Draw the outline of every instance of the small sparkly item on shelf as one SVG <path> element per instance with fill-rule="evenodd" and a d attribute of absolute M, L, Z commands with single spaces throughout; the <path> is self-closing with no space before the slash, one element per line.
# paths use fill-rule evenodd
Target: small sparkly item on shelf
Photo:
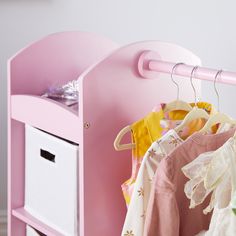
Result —
<path fill-rule="evenodd" d="M 43 96 L 44 97 L 50 98 L 54 100 L 62 103 L 68 106 L 72 106 L 78 103 L 78 91 L 79 89 L 78 80 L 73 80 L 62 86 L 60 86 L 50 87 L 47 91 Z"/>

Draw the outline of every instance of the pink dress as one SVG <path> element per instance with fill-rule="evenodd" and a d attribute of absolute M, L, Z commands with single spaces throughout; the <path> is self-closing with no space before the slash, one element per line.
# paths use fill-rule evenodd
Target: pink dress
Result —
<path fill-rule="evenodd" d="M 189 209 L 189 201 L 184 192 L 184 186 L 188 179 L 184 175 L 181 168 L 192 161 L 202 153 L 216 150 L 226 142 L 234 133 L 236 129 L 232 129 L 226 132 L 218 134 L 210 134 L 206 135 L 199 133 L 195 133 L 177 148 L 172 153 L 162 160 L 156 172 L 154 182 L 152 188 L 146 216 L 144 231 L 144 235 L 153 236 L 194 236 L 202 230 L 207 230 L 209 226 L 211 215 L 204 215 L 203 211 L 209 202 L 209 198 L 204 204 L 200 205 L 193 209 Z"/>

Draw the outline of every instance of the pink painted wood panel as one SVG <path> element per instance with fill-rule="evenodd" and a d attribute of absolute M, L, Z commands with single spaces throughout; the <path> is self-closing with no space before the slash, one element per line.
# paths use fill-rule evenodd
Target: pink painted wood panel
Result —
<path fill-rule="evenodd" d="M 42 233 L 47 235 L 48 236 L 64 236 L 55 230 L 46 225 L 34 217 L 30 214 L 23 208 L 19 208 L 12 211 L 13 216 L 14 216 L 27 224 L 31 226 Z"/>
<path fill-rule="evenodd" d="M 53 134 L 78 143 L 79 137 L 79 131 L 76 127 L 78 126 L 79 118 L 76 111 L 73 110 L 62 104 L 50 99 L 37 96 L 23 95 L 12 95 L 11 100 L 11 118 L 19 121 L 41 129 Z"/>
<path fill-rule="evenodd" d="M 44 93 L 46 88 L 55 85 L 61 85 L 71 80 L 76 79 L 83 71 L 118 47 L 117 44 L 108 39 L 91 33 L 81 32 L 65 32 L 63 33 L 58 33 L 50 35 L 36 42 L 22 50 L 9 60 L 10 65 L 12 69 L 10 70 L 11 82 L 11 94 L 23 94 L 40 95 Z"/>
<path fill-rule="evenodd" d="M 41 125 L 45 128 L 52 127 L 56 127 L 60 130 L 51 130 L 54 133 L 62 135 L 63 130 L 69 129 L 65 132 L 65 136 L 77 142 L 79 142 L 76 132 L 80 132 L 79 127 L 74 127 L 75 115 L 71 113 L 69 114 L 67 108 L 62 112 L 62 107 L 54 102 L 48 103 L 42 101 L 41 98 L 35 99 L 35 103 L 32 104 L 34 98 L 30 97 L 31 98 L 21 101 L 25 104 L 20 105 L 20 101 L 14 100 L 12 105 L 12 95 L 41 95 L 49 86 L 60 85 L 66 82 L 77 78 L 87 68 L 116 49 L 118 45 L 110 40 L 100 36 L 91 33 L 81 32 L 65 32 L 50 35 L 42 39 L 23 49 L 10 59 L 8 63 L 8 157 L 8 236 L 25 236 L 25 224 L 20 220 L 11 215 L 12 209 L 21 208 L 24 204 L 24 123 L 12 119 L 11 114 L 12 106 L 14 106 L 13 115 L 18 117 L 22 121 L 35 121 L 31 124 Z M 34 113 L 37 107 L 41 110 L 37 110 L 37 114 L 41 113 L 37 120 L 36 114 L 31 114 L 27 119 L 26 117 L 30 112 Z M 55 121 L 47 116 L 54 111 L 57 116 Z M 26 109 L 27 104 L 29 105 L 27 114 L 19 114 L 22 108 Z M 60 129 L 60 121 L 65 121 L 62 128 Z M 45 111 L 45 108 L 53 110 Z M 69 131 L 74 129 L 73 134 Z"/>
<path fill-rule="evenodd" d="M 120 185 L 131 176 L 131 151 L 116 152 L 113 147 L 113 142 L 120 129 L 129 124 L 141 118 L 151 111 L 153 107 L 162 102 L 167 102 L 176 98 L 176 88 L 171 82 L 170 75 L 154 73 L 156 79 L 144 79 L 138 75 L 138 63 L 139 55 L 145 50 L 153 50 L 157 52 L 158 56 L 161 60 L 176 62 L 184 62 L 190 64 L 200 64 L 199 58 L 189 51 L 181 47 L 171 44 L 153 41 L 132 44 L 119 49 L 80 77 L 80 90 L 83 91 L 79 96 L 80 116 L 84 122 L 90 123 L 90 128 L 83 131 L 83 142 L 80 146 L 80 162 L 80 215 L 81 223 L 80 230 L 80 235 L 90 236 L 97 235 L 109 235 L 116 236 L 120 235 L 126 212 L 126 209 Z M 193 101 L 193 92 L 189 81 L 187 79 L 178 81 L 180 85 L 180 97 L 185 100 L 189 101 Z M 200 92 L 200 81 L 194 81 L 199 94 Z"/>

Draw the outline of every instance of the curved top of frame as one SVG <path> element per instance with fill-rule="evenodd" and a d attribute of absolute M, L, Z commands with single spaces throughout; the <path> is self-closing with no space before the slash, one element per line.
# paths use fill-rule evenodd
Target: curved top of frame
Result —
<path fill-rule="evenodd" d="M 9 59 L 9 81 L 11 90 L 10 94 L 24 94 L 41 95 L 48 87 L 63 84 L 71 80 L 78 78 L 80 74 L 90 66 L 101 59 L 106 55 L 118 48 L 118 45 L 109 39 L 92 33 L 74 31 L 76 32 L 67 32 L 55 33 L 35 42 L 21 50 Z"/>
<path fill-rule="evenodd" d="M 170 75 L 157 73 L 153 76 L 158 79 L 143 79 L 138 71 L 138 61 L 142 53 L 146 50 L 154 51 L 159 60 L 174 62 L 183 62 L 187 64 L 200 64 L 199 58 L 188 50 L 179 46 L 173 44 L 156 41 L 148 41 L 131 44 L 118 49 L 99 62 L 87 69 L 79 78 L 80 87 L 83 91 L 79 96 L 79 116 L 83 122 L 89 122 L 90 128 L 83 131 L 83 136 L 84 176 L 82 180 L 86 187 L 81 198 L 82 206 L 80 215 L 84 222 L 80 226 L 80 235 L 119 235 L 121 231 L 126 211 L 124 201 L 119 186 L 124 180 L 124 176 L 130 175 L 130 159 L 125 157 L 130 154 L 126 152 L 116 152 L 113 146 L 113 141 L 120 130 L 126 125 L 131 124 L 150 112 L 157 105 L 162 102 L 166 102 L 176 97 L 176 87 L 172 86 Z M 189 100 L 193 94 L 190 83 L 188 79 L 181 79 L 180 86 L 184 88 L 180 97 Z M 107 219 L 114 219 L 115 225 L 106 224 Z M 106 193 L 104 202 L 104 195 L 97 195 L 98 189 Z M 198 92 L 199 84 L 196 80 L 195 86 Z M 91 202 L 91 200 L 96 194 L 96 201 Z M 92 183 L 97 183 L 95 189 Z M 100 212 L 107 212 L 101 216 Z M 97 173 L 102 173 L 98 177 Z M 90 226 L 95 224 L 95 228 Z"/>

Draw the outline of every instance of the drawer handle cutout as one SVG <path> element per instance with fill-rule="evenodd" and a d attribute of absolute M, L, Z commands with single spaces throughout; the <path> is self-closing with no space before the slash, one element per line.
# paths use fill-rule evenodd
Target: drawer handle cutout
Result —
<path fill-rule="evenodd" d="M 45 150 L 41 149 L 40 150 L 40 156 L 47 160 L 55 163 L 55 155 Z"/>

